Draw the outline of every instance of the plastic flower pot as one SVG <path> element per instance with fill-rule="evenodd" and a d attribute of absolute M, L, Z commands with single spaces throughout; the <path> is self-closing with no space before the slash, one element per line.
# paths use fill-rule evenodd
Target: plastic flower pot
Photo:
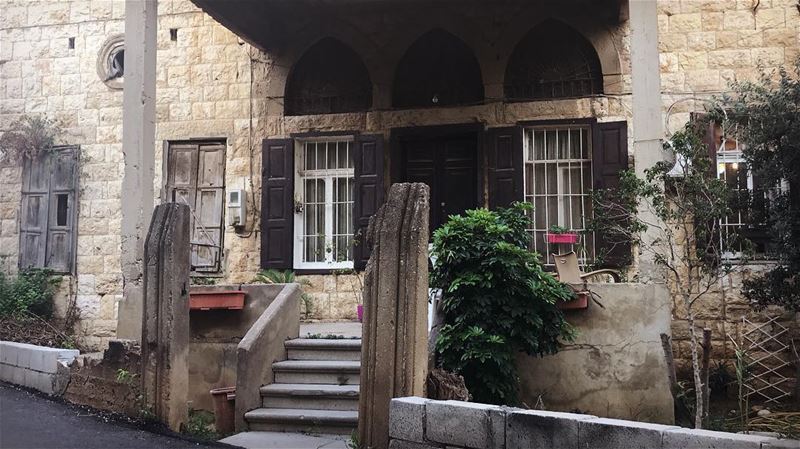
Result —
<path fill-rule="evenodd" d="M 190 310 L 210 310 L 215 309 L 238 310 L 243 309 L 244 305 L 245 292 L 236 290 L 224 291 L 207 291 L 190 291 Z"/>
<path fill-rule="evenodd" d="M 357 307 L 357 314 L 358 320 L 359 322 L 363 322 L 363 306 L 362 304 L 358 304 Z"/>
<path fill-rule="evenodd" d="M 235 387 L 224 387 L 210 390 L 214 406 L 215 425 L 217 433 L 222 434 L 228 434 L 233 433 L 234 429 L 235 413 Z"/>
<path fill-rule="evenodd" d="M 588 308 L 589 292 L 581 292 L 576 294 L 577 298 L 570 301 L 556 303 L 559 310 L 580 310 Z"/>
<path fill-rule="evenodd" d="M 578 243 L 579 235 L 575 233 L 561 233 L 557 234 L 551 233 L 546 233 L 547 243 L 556 244 L 574 244 Z"/>

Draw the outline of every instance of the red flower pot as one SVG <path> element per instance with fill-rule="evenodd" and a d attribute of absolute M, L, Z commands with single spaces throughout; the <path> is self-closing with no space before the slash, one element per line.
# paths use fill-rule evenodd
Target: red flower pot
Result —
<path fill-rule="evenodd" d="M 216 309 L 239 310 L 243 309 L 245 295 L 244 291 L 231 290 L 227 291 L 194 291 L 190 292 L 190 310 L 207 310 Z"/>
<path fill-rule="evenodd" d="M 574 244 L 578 243 L 579 235 L 575 233 L 558 233 L 560 234 L 547 233 L 546 236 L 547 242 L 553 244 Z"/>
<path fill-rule="evenodd" d="M 558 309 L 563 310 L 579 310 L 588 308 L 589 293 L 577 293 L 577 298 L 573 300 L 564 302 L 557 303 Z"/>

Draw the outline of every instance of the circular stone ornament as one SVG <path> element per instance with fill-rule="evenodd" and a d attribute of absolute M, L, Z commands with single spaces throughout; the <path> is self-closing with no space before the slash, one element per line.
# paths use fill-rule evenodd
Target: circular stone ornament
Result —
<path fill-rule="evenodd" d="M 123 88 L 124 80 L 124 34 L 117 34 L 110 37 L 106 40 L 98 53 L 97 64 L 97 73 L 101 80 L 111 89 L 119 90 Z"/>

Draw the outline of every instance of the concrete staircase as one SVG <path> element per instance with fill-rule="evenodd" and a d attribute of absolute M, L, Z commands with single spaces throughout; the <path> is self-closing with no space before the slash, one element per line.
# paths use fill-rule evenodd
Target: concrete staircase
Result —
<path fill-rule="evenodd" d="M 273 368 L 275 376 L 274 383 L 261 387 L 262 407 L 245 413 L 245 418 L 251 430 L 260 431 L 298 432 L 328 434 L 349 434 L 357 428 L 361 345 L 361 339 L 302 339 L 286 340 L 288 360 L 274 363 Z"/>

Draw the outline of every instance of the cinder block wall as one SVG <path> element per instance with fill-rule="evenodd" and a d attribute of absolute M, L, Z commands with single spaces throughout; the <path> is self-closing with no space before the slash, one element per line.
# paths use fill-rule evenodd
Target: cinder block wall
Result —
<path fill-rule="evenodd" d="M 446 448 L 483 449 L 528 449 L 532 448 L 567 449 L 583 448 L 604 449 L 636 448 L 663 449 L 706 448 L 711 449 L 756 449 L 800 447 L 800 440 L 781 440 L 770 437 L 698 430 L 648 423 L 600 418 L 596 416 L 520 409 L 455 401 L 437 401 L 414 397 L 392 399 L 390 410 L 389 449 L 442 449 Z"/>

